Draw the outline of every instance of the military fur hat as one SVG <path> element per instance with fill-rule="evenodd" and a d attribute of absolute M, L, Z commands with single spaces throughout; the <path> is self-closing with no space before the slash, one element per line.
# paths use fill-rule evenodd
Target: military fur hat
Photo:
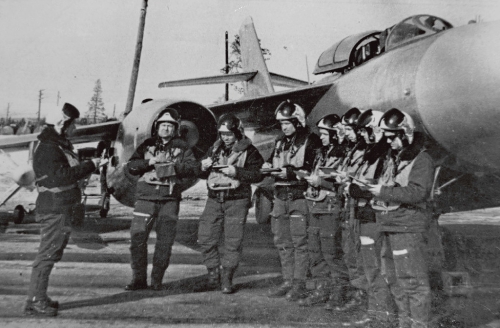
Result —
<path fill-rule="evenodd" d="M 65 115 L 72 119 L 75 119 L 80 117 L 80 113 L 78 109 L 74 106 L 68 103 L 65 103 L 63 106 L 62 110 L 64 114 Z"/>
<path fill-rule="evenodd" d="M 71 119 L 74 119 L 79 118 L 80 114 L 79 110 L 75 107 L 69 103 L 65 103 L 63 106 L 61 111 L 57 110 L 58 109 L 51 110 L 49 114 L 46 116 L 45 123 L 51 125 L 55 125 L 61 122 L 62 121 L 67 121 Z"/>

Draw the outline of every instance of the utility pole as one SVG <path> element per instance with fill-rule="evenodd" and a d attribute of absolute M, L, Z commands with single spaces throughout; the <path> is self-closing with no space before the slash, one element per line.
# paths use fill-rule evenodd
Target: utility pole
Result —
<path fill-rule="evenodd" d="M 58 90 L 57 99 L 57 104 L 56 102 L 57 106 L 59 106 L 59 100 L 61 97 L 60 98 L 60 93 Z"/>
<path fill-rule="evenodd" d="M 141 11 L 139 27 L 138 31 L 137 40 L 134 58 L 132 73 L 129 88 L 126 106 L 124 116 L 128 115 L 128 113 L 132 110 L 139 69 L 140 59 L 141 55 L 144 30 L 148 0 L 143 0 Z"/>
<path fill-rule="evenodd" d="M 307 55 L 305 55 L 306 68 L 307 74 L 307 79 L 309 86 L 310 84 L 310 80 L 309 73 L 308 62 Z"/>
<path fill-rule="evenodd" d="M 41 106 L 41 101 L 43 98 L 43 93 L 44 89 L 40 89 L 42 90 L 39 90 L 39 102 L 38 113 L 37 124 L 40 125 Z"/>
<path fill-rule="evenodd" d="M 225 73 L 228 74 L 229 72 L 228 52 L 228 33 L 226 30 L 225 35 Z M 225 101 L 228 101 L 229 99 L 229 85 L 227 82 L 225 85 Z"/>
<path fill-rule="evenodd" d="M 113 113 L 112 117 L 114 118 L 115 117 L 116 105 L 115 103 L 114 106 Z"/>
<path fill-rule="evenodd" d="M 10 103 L 8 103 L 7 111 L 6 116 L 6 121 L 5 119 L 7 125 L 9 116 Z"/>

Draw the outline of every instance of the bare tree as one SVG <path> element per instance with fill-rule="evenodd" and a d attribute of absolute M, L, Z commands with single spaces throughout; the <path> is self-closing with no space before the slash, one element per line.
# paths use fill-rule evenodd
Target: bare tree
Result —
<path fill-rule="evenodd" d="M 230 45 L 231 49 L 229 56 L 229 61 L 227 65 L 220 69 L 221 73 L 226 73 L 226 69 L 228 69 L 228 73 L 236 73 L 241 72 L 242 68 L 241 61 L 242 63 L 241 54 L 240 41 L 240 37 L 237 33 Z M 270 50 L 261 46 L 261 50 L 264 57 L 266 61 L 270 59 L 271 54 Z M 235 84 L 231 84 L 236 91 L 241 94 L 244 92 L 244 88 Z M 260 44 L 260 38 L 259 40 L 259 46 Z"/>

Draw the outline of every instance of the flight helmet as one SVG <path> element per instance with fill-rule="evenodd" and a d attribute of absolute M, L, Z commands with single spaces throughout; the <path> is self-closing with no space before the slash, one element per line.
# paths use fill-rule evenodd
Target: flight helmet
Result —
<path fill-rule="evenodd" d="M 221 116 L 218 122 L 218 131 L 221 132 L 232 132 L 238 140 L 241 140 L 243 136 L 243 128 L 241 120 L 234 115 L 234 114 L 229 113 Z"/>
<path fill-rule="evenodd" d="M 371 109 L 368 109 L 360 114 L 358 118 L 357 125 L 358 129 L 365 129 L 368 133 L 369 138 L 371 142 L 378 142 L 382 138 L 383 132 L 379 125 L 381 119 L 384 113 L 380 111 L 376 111 Z"/>
<path fill-rule="evenodd" d="M 342 124 L 354 127 L 355 129 L 357 126 L 358 119 L 361 113 L 361 112 L 358 108 L 354 107 L 350 109 L 342 116 Z"/>
<path fill-rule="evenodd" d="M 328 130 L 330 137 L 330 142 L 333 142 L 337 135 L 339 130 L 339 128 L 341 121 L 340 117 L 336 114 L 328 114 L 322 118 L 318 121 L 317 126 L 319 129 L 323 129 Z"/>
<path fill-rule="evenodd" d="M 154 130 L 157 131 L 158 127 L 161 122 L 166 122 L 173 123 L 176 127 L 177 132 L 179 131 L 179 127 L 181 118 L 177 111 L 173 108 L 166 108 L 160 115 L 158 119 L 155 121 L 154 126 Z"/>
<path fill-rule="evenodd" d="M 341 121 L 340 117 L 336 114 L 328 114 L 319 120 L 317 124 L 317 128 L 324 129 L 332 131 L 336 131 L 337 127 L 336 127 Z"/>
<path fill-rule="evenodd" d="M 306 115 L 304 109 L 298 105 L 287 100 L 279 104 L 275 112 L 275 116 L 276 120 L 280 121 L 285 120 L 290 121 L 296 128 L 300 123 L 300 126 L 305 127 L 306 125 Z"/>
<path fill-rule="evenodd" d="M 396 108 L 393 108 L 385 112 L 380 121 L 380 126 L 383 130 L 388 131 L 402 131 L 410 144 L 413 142 L 414 137 L 415 125 L 412 117 L 408 114 Z"/>

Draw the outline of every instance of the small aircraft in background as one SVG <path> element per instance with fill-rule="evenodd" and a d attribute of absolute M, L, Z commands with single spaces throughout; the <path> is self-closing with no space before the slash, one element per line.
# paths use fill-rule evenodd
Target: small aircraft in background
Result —
<path fill-rule="evenodd" d="M 323 52 L 316 63 L 315 74 L 327 74 L 325 78 L 313 84 L 269 72 L 263 58 L 253 22 L 249 16 L 239 30 L 243 72 L 232 74 L 159 83 L 159 88 L 217 83 L 244 82 L 245 94 L 242 99 L 209 105 L 204 105 L 185 99 L 148 99 L 126 114 L 123 120 L 78 127 L 72 139 L 73 143 L 99 141 L 98 147 L 109 161 L 103 175 L 107 193 L 124 205 L 134 206 L 136 177 L 129 174 L 126 165 L 136 147 L 153 133 L 153 123 L 167 107 L 175 108 L 181 114 L 180 134 L 193 148 L 199 159 L 217 139 L 216 119 L 229 111 L 241 119 L 250 138 L 265 158 L 269 157 L 279 130 L 274 118 L 274 111 L 280 102 L 287 100 L 300 104 L 308 115 L 308 124 L 312 129 L 320 118 L 329 113 L 343 114 L 352 107 L 385 111 L 395 107 L 411 114 L 419 130 L 429 138 L 429 149 L 438 164 L 434 189 L 440 196 L 441 212 L 499 206 L 500 191 L 497 187 L 500 169 L 500 111 L 498 107 L 500 100 L 500 62 L 497 58 L 497 51 L 500 47 L 500 22 L 483 23 L 454 27 L 443 19 L 429 15 L 415 15 L 383 31 L 370 31 L 346 37 Z M 2 138 L 0 147 L 8 147 L 30 145 L 33 150 L 36 134 Z M 257 219 L 261 223 L 267 220 L 269 203 L 264 193 L 256 193 Z M 29 174 L 28 170 L 16 176 L 16 182 L 22 187 L 24 174 Z M 285 91 L 275 92 L 274 86 L 290 87 Z M 445 187 L 447 193 L 439 193 Z M 191 186 L 197 181 L 193 177 Z"/>

